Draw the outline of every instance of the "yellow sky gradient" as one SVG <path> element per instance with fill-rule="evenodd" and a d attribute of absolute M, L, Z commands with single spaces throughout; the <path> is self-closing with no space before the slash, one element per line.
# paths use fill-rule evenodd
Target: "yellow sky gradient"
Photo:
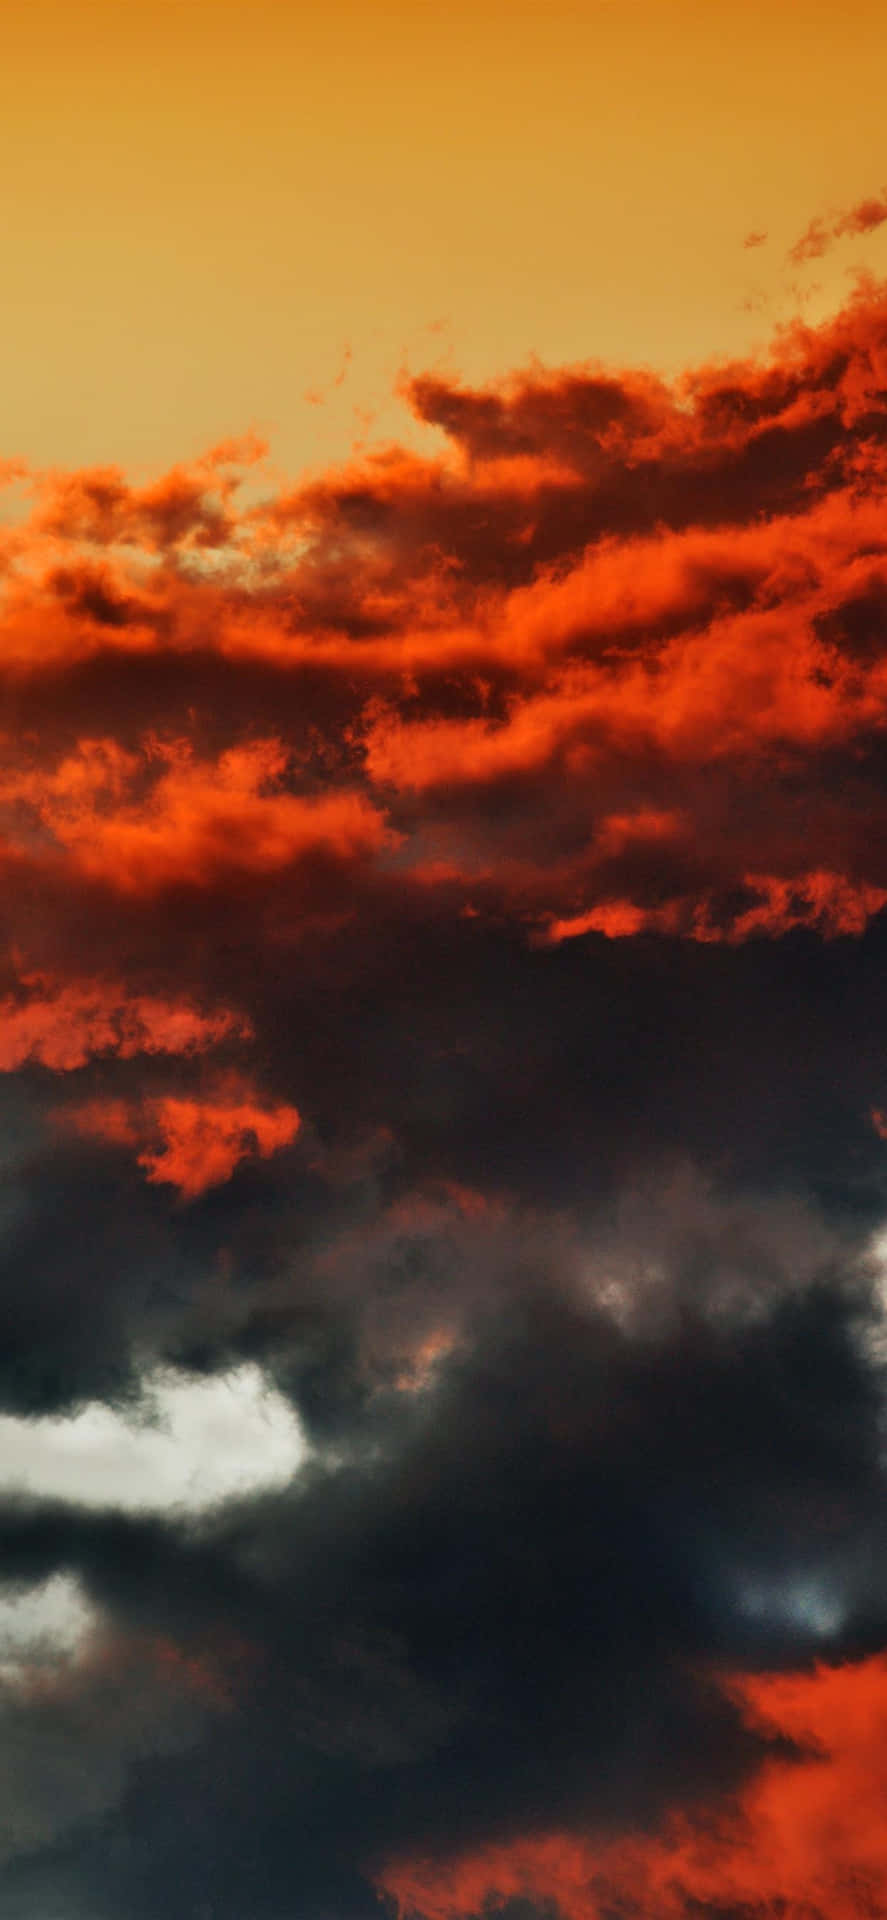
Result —
<path fill-rule="evenodd" d="M 166 463 L 251 426 L 268 433 L 276 460 L 291 471 L 345 453 L 356 435 L 403 432 L 402 408 L 389 397 L 399 366 L 443 365 L 472 379 L 496 376 L 536 355 L 551 363 L 601 357 L 673 367 L 689 359 L 744 350 L 799 307 L 812 316 L 837 305 L 856 266 L 887 272 L 887 231 L 841 244 L 799 273 L 786 265 L 786 251 L 813 214 L 849 204 L 887 183 L 884 7 L 869 0 L 769 0 L 551 0 L 550 4 L 284 4 L 279 0 L 149 0 L 143 5 L 95 0 L 5 0 L 0 74 L 0 177 L 3 183 L 2 450 L 42 464 Z M 742 248 L 750 228 L 768 231 L 767 246 Z"/>

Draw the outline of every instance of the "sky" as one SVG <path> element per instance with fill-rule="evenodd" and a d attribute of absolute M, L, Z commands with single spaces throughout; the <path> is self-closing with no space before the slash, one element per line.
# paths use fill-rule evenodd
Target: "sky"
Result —
<path fill-rule="evenodd" d="M 887 271 L 887 238 L 848 242 L 800 276 L 785 256 L 811 217 L 881 189 L 883 15 L 872 0 L 551 0 L 452 0 L 332 0 L 321 8 L 289 0 L 166 0 L 37 0 L 4 9 L 0 142 L 4 248 L 4 430 L 10 447 L 41 465 L 165 465 L 254 426 L 271 440 L 275 460 L 288 475 L 347 455 L 356 437 L 409 434 L 409 414 L 395 402 L 398 373 L 441 363 L 463 378 L 494 379 L 537 356 L 554 365 L 593 358 L 665 369 L 767 343 L 777 319 L 833 306 L 855 264 Z M 767 233 L 766 245 L 742 248 L 752 233 Z"/>
<path fill-rule="evenodd" d="M 5 275 L 0 340 L 0 1907 L 7 1920 L 853 1920 L 887 1920 L 887 191 L 879 7 L 643 0 L 430 6 L 37 0 L 6 15 L 0 93 Z"/>

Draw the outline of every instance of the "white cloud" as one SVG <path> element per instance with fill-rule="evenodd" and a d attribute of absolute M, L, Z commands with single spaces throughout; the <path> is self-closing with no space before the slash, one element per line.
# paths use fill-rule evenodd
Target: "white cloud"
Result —
<path fill-rule="evenodd" d="M 58 1573 L 36 1585 L 25 1588 L 0 1588 L 0 1679 L 13 1678 L 24 1659 L 31 1660 L 46 1648 L 56 1656 L 75 1652 L 93 1625 L 96 1617 L 78 1580 L 73 1575 Z"/>
<path fill-rule="evenodd" d="M 249 1491 L 285 1483 L 305 1460 L 306 1444 L 296 1416 L 282 1395 L 267 1383 L 259 1367 L 248 1363 L 225 1375 L 201 1379 L 169 1371 L 148 1376 L 144 1384 L 144 1400 L 137 1412 L 116 1410 L 102 1403 L 92 1403 L 73 1416 L 30 1419 L 0 1415 L 0 1493 L 24 1492 L 37 1497 L 64 1500 L 91 1507 L 115 1507 L 130 1511 L 200 1510 Z"/>

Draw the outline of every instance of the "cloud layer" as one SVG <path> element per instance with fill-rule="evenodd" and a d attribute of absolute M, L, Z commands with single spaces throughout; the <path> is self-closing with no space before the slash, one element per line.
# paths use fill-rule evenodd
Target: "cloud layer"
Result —
<path fill-rule="evenodd" d="M 887 888 L 887 290 L 871 282 L 828 324 L 785 329 L 764 358 L 698 368 L 670 385 L 647 369 L 535 368 L 479 390 L 437 373 L 407 381 L 403 397 L 439 437 L 433 454 L 386 446 L 291 486 L 273 485 L 258 442 L 229 443 L 147 485 L 114 470 L 8 475 L 27 503 L 0 524 L 1 916 L 0 1420 L 17 1465 L 0 1490 L 0 1712 L 11 1768 L 0 1848 L 4 1914 L 70 1920 L 371 1920 L 382 1899 L 426 1920 L 471 1920 L 490 1904 L 584 1920 L 645 1911 L 669 1920 L 781 1911 L 792 1920 L 887 1912 L 880 1824 L 887 1596 L 883 1430 Z M 267 1477 L 225 1478 L 232 1434 L 197 1422 L 215 1499 L 185 1504 L 166 1450 L 131 1437 L 158 1378 L 210 1399 L 240 1381 L 244 1459 L 260 1455 L 256 1406 L 275 1408 Z M 60 1470 L 64 1437 L 89 1432 L 81 1483 Z"/>

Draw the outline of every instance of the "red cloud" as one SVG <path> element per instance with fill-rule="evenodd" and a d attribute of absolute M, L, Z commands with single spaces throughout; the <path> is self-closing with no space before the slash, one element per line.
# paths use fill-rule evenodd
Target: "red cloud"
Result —
<path fill-rule="evenodd" d="M 448 1862 L 419 1859 L 389 1863 L 378 1878 L 381 1888 L 395 1901 L 399 1914 L 430 1920 L 463 1920 L 516 1898 L 553 1906 L 564 1920 L 610 1920 L 611 1915 L 655 1915 L 657 1920 L 690 1920 L 701 1911 L 781 1914 L 788 1920 L 850 1920 L 887 1914 L 887 1831 L 882 1817 L 887 1757 L 887 1656 L 880 1654 L 853 1666 L 817 1667 L 812 1673 L 747 1677 L 732 1688 L 751 1726 L 796 1744 L 799 1756 L 768 1760 L 735 1801 L 693 1813 L 675 1813 L 656 1834 L 600 1837 L 563 1833 L 517 1839 Z"/>
<path fill-rule="evenodd" d="M 193 1200 L 213 1187 L 225 1183 L 240 1162 L 251 1157 L 268 1158 L 294 1140 L 302 1123 L 296 1107 L 283 1103 L 266 1105 L 250 1087 L 231 1082 L 209 1097 L 171 1094 L 134 1099 L 106 1098 L 66 1109 L 58 1118 L 86 1138 L 133 1149 L 149 1183 L 174 1186 L 183 1200 Z"/>
<path fill-rule="evenodd" d="M 107 982 L 57 982 L 37 976 L 26 976 L 22 984 L 29 991 L 26 998 L 10 995 L 0 1002 L 0 1072 L 12 1072 L 31 1060 L 59 1072 L 81 1068 L 91 1056 L 110 1053 L 127 1060 L 138 1054 L 195 1054 L 231 1037 L 248 1038 L 252 1031 L 250 1021 L 225 1007 L 206 1014 L 186 1001 L 147 995 L 131 995 L 123 985 Z"/>

